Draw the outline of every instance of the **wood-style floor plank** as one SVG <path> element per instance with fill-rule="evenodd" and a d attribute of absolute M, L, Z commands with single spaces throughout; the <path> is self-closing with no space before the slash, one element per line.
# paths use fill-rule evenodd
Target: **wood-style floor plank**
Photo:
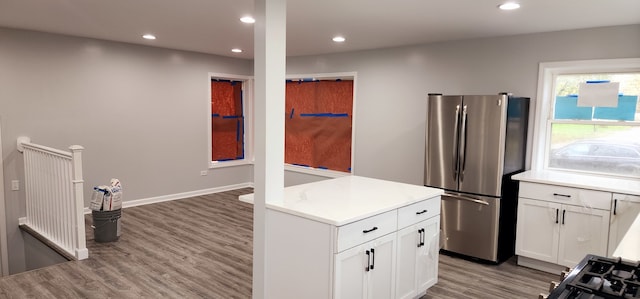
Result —
<path fill-rule="evenodd" d="M 89 260 L 68 262 L 6 277 L 0 279 L 0 298 L 235 298 L 242 299 L 251 297 L 252 277 L 252 205 L 238 201 L 236 197 L 253 191 L 247 188 L 232 191 L 125 209 L 122 218 L 122 235 L 117 242 L 105 243 L 94 243 L 90 214 L 87 218 L 87 244 L 90 254 Z M 536 298 L 539 293 L 545 292 L 551 280 L 557 280 L 558 276 L 516 266 L 512 259 L 498 266 L 480 264 L 441 254 L 439 266 L 439 282 L 421 299 Z"/>

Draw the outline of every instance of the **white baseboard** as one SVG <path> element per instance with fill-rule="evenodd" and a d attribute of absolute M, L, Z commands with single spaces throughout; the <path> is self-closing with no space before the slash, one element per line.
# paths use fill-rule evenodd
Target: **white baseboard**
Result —
<path fill-rule="evenodd" d="M 234 190 L 244 188 L 254 187 L 254 182 L 246 182 L 248 183 L 243 183 L 211 188 L 179 193 L 160 196 L 141 199 L 126 201 L 122 202 L 122 208 L 126 208 L 150 204 L 163 202 L 181 199 L 198 196 Z M 90 214 L 91 210 L 86 206 L 84 209 L 85 214 Z"/>

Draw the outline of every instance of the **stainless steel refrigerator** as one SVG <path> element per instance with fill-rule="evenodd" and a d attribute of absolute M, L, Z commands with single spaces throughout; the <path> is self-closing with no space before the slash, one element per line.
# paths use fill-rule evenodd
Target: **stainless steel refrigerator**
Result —
<path fill-rule="evenodd" d="M 510 175 L 523 171 L 525 166 L 525 161 L 529 107 L 529 99 L 502 93 L 498 95 L 478 95 L 450 96 L 439 94 L 429 94 L 428 101 L 425 170 L 425 185 L 446 190 L 441 203 L 441 246 L 443 250 L 486 261 L 498 263 L 514 255 L 515 243 L 515 227 L 517 211 L 517 183 L 510 179 Z"/>

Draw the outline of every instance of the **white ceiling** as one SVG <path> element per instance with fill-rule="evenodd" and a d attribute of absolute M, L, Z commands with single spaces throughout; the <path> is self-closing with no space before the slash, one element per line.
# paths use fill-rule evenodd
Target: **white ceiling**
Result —
<path fill-rule="evenodd" d="M 640 0 L 517 0 L 523 7 L 515 11 L 501 11 L 496 8 L 501 0 L 289 0 L 287 4 L 287 56 L 294 56 L 331 53 L 465 39 L 640 23 Z M 253 25 L 241 23 L 239 17 L 253 13 L 253 0 L 0 0 L 0 27 L 18 28 L 162 47 L 251 59 L 253 55 Z M 348 40 L 342 44 L 332 43 L 331 38 L 338 34 L 345 36 Z M 158 38 L 155 42 L 141 39 L 143 33 L 154 33 Z M 230 48 L 240 47 L 245 51 L 239 54 L 231 53 Z"/>

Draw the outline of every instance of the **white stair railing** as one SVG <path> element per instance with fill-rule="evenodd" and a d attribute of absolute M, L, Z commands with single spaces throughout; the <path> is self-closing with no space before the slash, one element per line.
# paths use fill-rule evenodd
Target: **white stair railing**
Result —
<path fill-rule="evenodd" d="M 88 252 L 86 245 L 84 214 L 83 183 L 81 154 L 84 147 L 77 145 L 69 146 L 69 152 L 31 143 L 28 137 L 19 137 L 18 142 L 18 150 L 23 153 L 25 173 L 26 211 L 26 216 L 19 219 L 19 224 L 26 226 L 65 252 L 67 256 L 80 260 L 88 258 Z"/>

